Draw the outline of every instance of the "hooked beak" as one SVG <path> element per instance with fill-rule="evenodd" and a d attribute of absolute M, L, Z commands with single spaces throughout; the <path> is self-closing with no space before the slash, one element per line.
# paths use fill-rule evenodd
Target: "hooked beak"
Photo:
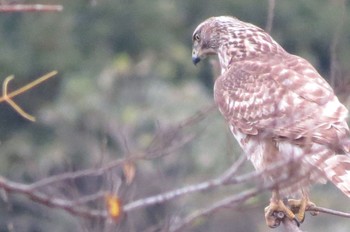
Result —
<path fill-rule="evenodd" d="M 192 61 L 194 65 L 195 65 L 200 62 L 201 58 L 200 60 L 200 57 L 196 56 L 192 56 Z"/>
<path fill-rule="evenodd" d="M 199 53 L 196 48 L 193 48 L 192 53 L 192 61 L 194 65 L 195 65 L 201 61 L 201 57 L 200 57 Z"/>

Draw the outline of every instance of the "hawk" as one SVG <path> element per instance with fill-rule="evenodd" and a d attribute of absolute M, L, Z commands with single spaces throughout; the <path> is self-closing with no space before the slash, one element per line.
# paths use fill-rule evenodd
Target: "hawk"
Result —
<path fill-rule="evenodd" d="M 349 128 L 346 122 L 348 111 L 344 105 L 340 103 L 331 87 L 308 61 L 298 56 L 288 53 L 267 33 L 261 28 L 229 16 L 221 16 L 210 18 L 199 24 L 193 34 L 192 62 L 196 64 L 209 55 L 217 55 L 221 69 L 221 75 L 216 78 L 214 88 L 214 99 L 220 111 L 228 123 L 230 130 L 253 165 L 255 169 L 263 172 L 266 178 L 276 182 L 273 188 L 269 206 L 265 208 L 265 217 L 267 225 L 273 228 L 278 226 L 282 220 L 275 212 L 282 212 L 287 218 L 296 221 L 298 225 L 304 220 L 305 210 L 314 205 L 309 199 L 309 185 L 318 182 L 324 182 L 328 179 L 346 195 L 350 198 L 350 165 Z M 283 164 L 282 168 L 271 169 L 267 168 L 279 164 Z M 288 175 L 285 180 L 278 182 L 281 177 Z M 295 199 L 283 200 L 290 197 Z"/>

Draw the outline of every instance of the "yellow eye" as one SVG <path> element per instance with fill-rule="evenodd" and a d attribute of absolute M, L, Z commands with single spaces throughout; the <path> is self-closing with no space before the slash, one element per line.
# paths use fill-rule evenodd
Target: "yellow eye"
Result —
<path fill-rule="evenodd" d="M 198 33 L 197 33 L 193 36 L 193 40 L 199 42 L 200 41 L 200 37 Z"/>

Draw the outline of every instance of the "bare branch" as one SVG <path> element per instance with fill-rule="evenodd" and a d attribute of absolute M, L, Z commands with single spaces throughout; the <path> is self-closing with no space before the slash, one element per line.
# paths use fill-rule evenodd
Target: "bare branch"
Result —
<path fill-rule="evenodd" d="M 42 193 L 37 191 L 33 191 L 28 185 L 14 182 L 6 179 L 4 177 L 0 177 L 0 188 L 4 189 L 7 192 L 12 192 L 26 195 L 29 198 L 36 202 L 40 203 L 49 207 L 53 207 L 55 208 L 62 209 L 74 215 L 86 218 L 107 218 L 107 213 L 103 211 L 94 210 L 81 207 L 76 207 L 72 201 L 62 199 L 53 197 Z"/>
<path fill-rule="evenodd" d="M 124 163 L 128 161 L 135 161 L 135 160 L 144 158 L 143 154 L 139 155 L 137 155 L 123 159 L 119 159 L 112 162 L 100 168 L 85 169 L 85 170 L 71 172 L 67 172 L 49 177 L 43 179 L 35 182 L 27 186 L 31 190 L 36 190 L 36 189 L 62 181 L 75 179 L 87 176 L 96 176 L 105 174 L 109 170 L 120 166 Z"/>
<path fill-rule="evenodd" d="M 217 108 L 215 104 L 213 104 L 208 106 L 207 106 L 202 109 L 198 111 L 192 116 L 183 121 L 184 122 L 179 123 L 179 127 L 182 128 L 192 125 L 201 121 L 211 112 L 214 110 L 218 109 Z"/>
<path fill-rule="evenodd" d="M 124 206 L 124 210 L 125 212 L 133 210 L 141 207 L 145 207 L 150 205 L 162 203 L 173 199 L 181 196 L 187 194 L 200 191 L 204 191 L 224 184 L 229 181 L 231 177 L 235 174 L 242 165 L 246 158 L 242 155 L 224 174 L 217 178 L 211 180 L 196 184 L 187 186 L 164 193 L 146 198 L 140 199 L 130 203 Z"/>
<path fill-rule="evenodd" d="M 226 198 L 204 209 L 198 210 L 188 216 L 180 222 L 172 227 L 169 231 L 176 232 L 183 230 L 183 229 L 188 226 L 200 217 L 207 216 L 219 210 L 226 208 L 233 208 L 243 204 L 249 199 L 257 195 L 262 193 L 265 190 L 274 188 L 280 182 L 286 180 L 286 177 L 281 177 L 280 179 L 275 182 L 260 186 L 256 188 L 253 188 Z"/>
<path fill-rule="evenodd" d="M 37 11 L 46 12 L 59 12 L 63 10 L 63 6 L 61 5 L 52 5 L 34 4 L 0 4 L 0 12 L 39 12 Z"/>
<path fill-rule="evenodd" d="M 280 184 L 287 180 L 290 185 L 301 182 L 306 179 L 308 175 L 295 174 L 294 176 L 286 175 L 281 175 L 278 179 L 273 182 L 268 183 L 261 185 L 256 188 L 248 190 L 242 193 L 239 193 L 227 198 L 212 205 L 204 209 L 198 210 L 191 214 L 175 225 L 174 224 L 170 231 L 180 231 L 194 222 L 198 218 L 203 216 L 207 216 L 217 211 L 225 208 L 229 208 L 243 204 L 247 200 L 255 196 L 265 190 L 279 188 Z M 230 176 L 232 177 L 227 180 L 222 184 L 229 184 L 246 183 L 252 180 L 258 180 L 258 178 L 271 171 L 275 171 L 282 168 L 286 172 L 285 167 L 290 163 L 294 163 L 302 158 L 302 156 L 300 156 L 286 161 L 277 163 L 268 167 L 261 171 L 256 171 L 243 175 L 235 177 Z M 285 217 L 283 221 L 283 225 L 284 229 L 288 232 L 297 232 L 301 231 L 297 226 L 286 217 Z"/>
<path fill-rule="evenodd" d="M 141 159 L 146 159 L 153 158 L 169 154 L 177 150 L 192 140 L 195 137 L 192 135 L 188 135 L 184 137 L 179 141 L 177 143 L 166 146 L 162 145 L 162 143 L 168 143 L 168 141 L 163 141 L 164 135 L 174 131 L 175 130 L 179 130 L 199 122 L 205 118 L 209 113 L 215 109 L 215 105 L 210 105 L 198 111 L 192 116 L 180 122 L 174 127 L 168 128 L 167 130 L 159 131 L 145 151 L 134 152 L 121 159 L 115 160 L 99 168 L 94 168 L 71 172 L 67 172 L 49 177 L 40 180 L 33 183 L 29 186 L 32 190 L 47 186 L 62 181 L 75 179 L 87 176 L 96 176 L 105 174 L 108 171 L 114 168 L 119 167 L 128 162 L 134 162 Z"/>
<path fill-rule="evenodd" d="M 198 210 L 188 216 L 184 219 L 178 224 L 173 225 L 173 228 L 169 228 L 171 232 L 177 232 L 182 230 L 186 227 L 193 223 L 194 221 L 200 217 L 207 216 L 221 209 L 226 208 L 231 208 L 244 203 L 244 202 L 252 197 L 256 196 L 257 194 L 261 193 L 262 189 L 251 189 L 240 193 L 224 199 L 214 204 L 213 204 L 209 207 L 204 209 Z"/>
<path fill-rule="evenodd" d="M 275 4 L 276 4 L 275 0 L 268 0 L 268 12 L 266 24 L 265 29 L 266 32 L 270 33 L 272 30 L 274 16 Z"/>
<path fill-rule="evenodd" d="M 74 172 L 66 173 L 51 177 L 29 184 L 24 184 L 13 182 L 2 177 L 0 179 L 0 187 L 6 192 L 11 192 L 24 195 L 36 202 L 51 207 L 62 209 L 74 215 L 85 218 L 94 218 L 107 219 L 109 216 L 105 210 L 97 210 L 81 206 L 85 203 L 101 199 L 105 196 L 105 192 L 101 191 L 91 195 L 79 198 L 78 200 L 69 200 L 56 197 L 49 194 L 42 193 L 37 189 L 54 183 L 68 179 L 72 179 L 89 175 L 101 175 L 111 168 L 116 167 L 132 158 L 143 158 L 144 155 L 130 157 L 127 159 L 121 159 L 98 169 L 90 169 Z M 255 171 L 241 175 L 235 175 L 246 159 L 242 154 L 237 161 L 225 172 L 220 176 L 211 180 L 177 189 L 150 197 L 141 199 L 128 203 L 122 208 L 125 213 L 143 207 L 168 201 L 187 194 L 208 190 L 219 186 L 246 183 L 254 181 L 262 180 L 264 175 L 272 170 L 285 169 L 287 162 L 294 162 L 302 157 L 299 157 L 272 165 L 261 171 Z M 179 231 L 183 228 L 189 225 L 195 220 L 200 217 L 209 215 L 221 209 L 236 207 L 243 204 L 249 199 L 257 195 L 266 190 L 275 188 L 288 178 L 288 184 L 299 182 L 308 177 L 302 176 L 296 176 L 292 178 L 288 175 L 282 175 L 279 180 L 265 184 L 260 185 L 256 188 L 250 189 L 227 198 L 212 205 L 207 208 L 195 211 L 177 224 L 172 227 L 171 231 Z M 307 211 L 316 211 L 350 218 L 350 214 L 318 207 L 312 207 Z M 284 225 L 286 231 L 301 231 L 299 229 L 285 220 Z"/>
<path fill-rule="evenodd" d="M 115 160 L 106 164 L 99 168 L 94 168 L 55 175 L 29 184 L 24 184 L 18 183 L 8 180 L 4 177 L 0 177 L 0 187 L 6 193 L 10 192 L 24 195 L 34 201 L 46 206 L 64 210 L 73 215 L 84 218 L 90 218 L 106 220 L 110 217 L 109 213 L 104 208 L 100 210 L 85 206 L 90 203 L 98 202 L 110 193 L 106 190 L 100 189 L 96 192 L 87 196 L 82 196 L 73 200 L 53 194 L 48 194 L 43 187 L 50 187 L 59 182 L 83 177 L 103 175 L 115 168 L 122 167 L 125 163 L 154 158 L 159 154 L 170 153 L 181 146 L 193 137 L 180 136 L 182 139 L 176 139 L 176 142 L 168 144 L 171 140 L 163 139 L 162 133 L 178 133 L 181 129 L 199 122 L 213 109 L 213 105 L 209 107 L 200 111 L 193 116 L 165 130 L 160 130 L 149 147 L 142 151 L 127 155 L 125 158 Z M 198 193 L 228 185 L 244 184 L 254 182 L 258 183 L 256 188 L 252 188 L 242 192 L 237 193 L 213 204 L 203 209 L 197 210 L 175 224 L 170 223 L 170 231 L 179 231 L 184 228 L 191 225 L 197 218 L 209 215 L 225 208 L 231 208 L 239 206 L 245 203 L 249 199 L 259 194 L 263 191 L 273 189 L 284 188 L 287 180 L 288 185 L 292 185 L 296 183 L 300 183 L 308 178 L 308 174 L 295 172 L 295 167 L 304 156 L 291 156 L 289 160 L 285 160 L 267 167 L 263 170 L 250 172 L 238 175 L 238 171 L 246 159 L 246 155 L 241 155 L 237 161 L 221 175 L 210 180 L 176 189 L 166 192 L 133 201 L 121 206 L 123 212 L 128 213 L 131 211 L 152 205 L 166 202 L 188 194 Z M 335 215 L 340 215 L 350 217 L 350 214 L 315 207 L 308 210 L 311 211 L 323 212 Z M 264 176 L 272 172 L 282 173 L 278 180 L 271 182 L 263 182 Z M 300 229 L 295 227 L 289 220 L 285 219 L 282 225 L 287 231 L 300 231 Z M 315 171 L 317 164 L 308 171 Z M 164 147 L 164 143 L 169 145 Z M 153 146 L 153 150 L 149 148 Z M 320 158 L 320 162 L 324 161 Z M 115 196 L 119 199 L 119 195 Z"/>
<path fill-rule="evenodd" d="M 74 205 L 79 205 L 86 204 L 88 202 L 96 201 L 96 200 L 104 198 L 106 196 L 106 192 L 105 191 L 102 191 L 98 192 L 94 194 L 88 196 L 82 197 L 81 197 L 77 200 L 74 201 Z"/>
<path fill-rule="evenodd" d="M 106 196 L 106 190 L 102 190 L 93 194 L 86 196 L 82 196 L 77 199 L 71 200 L 58 197 L 51 193 L 52 194 L 45 193 L 44 188 L 46 187 L 50 187 L 59 182 L 92 176 L 97 176 L 104 175 L 112 169 L 122 167 L 125 163 L 132 162 L 142 159 L 148 159 L 158 157 L 176 150 L 193 139 L 193 136 L 189 135 L 184 136 L 167 146 L 161 144 L 170 142 L 163 140 L 162 133 L 171 133 L 174 129 L 178 131 L 184 128 L 199 122 L 204 119 L 210 110 L 215 108 L 211 106 L 199 111 L 191 117 L 190 117 L 179 123 L 175 126 L 159 132 L 149 147 L 146 151 L 135 152 L 126 156 L 125 158 L 115 160 L 98 168 L 92 168 L 78 171 L 68 172 L 48 177 L 29 184 L 17 183 L 0 176 L 0 189 L 4 189 L 4 193 L 13 193 L 25 195 L 32 200 L 46 206 L 62 209 L 76 216 L 87 218 L 101 218 L 105 219 L 109 216 L 106 210 L 95 210 L 84 206 L 89 202 L 100 200 Z M 156 149 L 149 149 L 153 144 L 157 144 L 158 148 Z M 129 207 L 126 207 L 126 211 L 133 209 Z M 181 189 L 177 191 L 181 193 Z M 243 157 L 241 161 L 243 164 Z M 137 202 L 130 206 L 137 204 Z M 16 92 L 10 94 L 16 94 Z"/>
<path fill-rule="evenodd" d="M 305 211 L 318 212 L 320 212 L 336 216 L 344 217 L 346 218 L 350 218 L 350 213 L 343 212 L 330 209 L 321 207 L 313 206 L 309 208 Z"/>
<path fill-rule="evenodd" d="M 337 24 L 330 46 L 330 81 L 332 88 L 336 87 L 336 81 L 339 76 L 339 63 L 337 57 L 337 52 L 339 41 L 341 37 L 341 33 L 342 33 L 346 15 L 346 1 L 344 0 L 336 1 L 336 3 L 340 6 L 338 6 L 340 13 L 339 23 Z"/>

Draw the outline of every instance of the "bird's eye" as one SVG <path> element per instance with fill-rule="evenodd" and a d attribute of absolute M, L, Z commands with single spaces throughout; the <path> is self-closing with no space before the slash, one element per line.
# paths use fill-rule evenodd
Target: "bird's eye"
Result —
<path fill-rule="evenodd" d="M 197 33 L 193 36 L 193 40 L 199 42 L 200 41 L 200 37 L 198 33 Z"/>

